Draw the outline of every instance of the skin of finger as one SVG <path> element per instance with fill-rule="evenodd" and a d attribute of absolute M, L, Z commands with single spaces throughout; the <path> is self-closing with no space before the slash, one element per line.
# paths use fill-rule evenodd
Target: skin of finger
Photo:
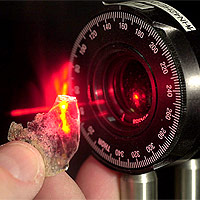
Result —
<path fill-rule="evenodd" d="M 38 194 L 35 198 L 35 200 L 40 199 L 55 199 L 59 200 L 68 199 L 85 199 L 84 195 L 83 194 L 78 186 L 71 177 L 64 172 L 62 172 L 57 175 L 52 177 L 47 177 L 45 180 L 42 188 Z"/>
<path fill-rule="evenodd" d="M 29 200 L 33 199 L 38 192 L 40 188 L 41 187 L 37 184 L 30 183 L 25 183 L 13 178 L 5 169 L 1 168 L 0 169 L 0 183 L 1 181 L 0 188 L 0 199 L 10 199 L 8 200 L 15 199 L 24 199 Z M 10 181 L 11 180 L 13 181 Z M 28 191 L 30 192 L 27 192 Z"/>
<path fill-rule="evenodd" d="M 23 148 L 28 148 L 33 152 L 35 153 L 37 157 L 40 164 L 39 170 L 37 176 L 33 179 L 31 181 L 25 182 L 17 179 L 10 174 L 6 168 L 2 167 L 0 167 L 0 199 L 25 199 L 30 200 L 28 199 L 33 199 L 38 192 L 42 186 L 44 180 L 45 174 L 45 170 L 43 160 L 41 156 L 37 150 L 29 144 L 24 142 L 12 142 L 6 144 L 7 148 L 11 147 L 11 149 L 13 145 L 16 146 L 15 150 L 17 150 L 16 149 L 18 145 L 23 146 L 25 147 Z M 6 147 L 5 146 L 1 147 L 1 149 Z M 21 153 L 19 152 L 15 151 L 16 153 Z"/>
<path fill-rule="evenodd" d="M 85 162 L 81 168 L 78 174 L 76 179 L 77 183 L 83 192 L 87 200 L 88 199 L 116 199 L 114 200 L 120 199 L 119 180 L 119 175 L 118 173 L 107 168 L 101 164 L 95 159 L 93 157 L 89 157 Z"/>

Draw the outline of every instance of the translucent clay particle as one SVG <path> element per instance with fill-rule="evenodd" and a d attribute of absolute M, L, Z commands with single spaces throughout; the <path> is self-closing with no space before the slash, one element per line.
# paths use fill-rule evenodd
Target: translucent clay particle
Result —
<path fill-rule="evenodd" d="M 8 134 L 8 141 L 24 141 L 29 143 L 33 145 L 41 154 L 43 158 L 45 164 L 46 176 L 53 176 L 58 173 L 65 170 L 68 166 L 70 160 L 78 149 L 80 138 L 80 117 L 76 98 L 71 96 L 63 95 L 59 95 L 56 100 L 53 106 L 49 112 L 45 114 L 38 113 L 33 121 L 27 123 L 27 128 L 23 128 L 23 126 L 14 122 L 11 123 L 10 128 Z"/>

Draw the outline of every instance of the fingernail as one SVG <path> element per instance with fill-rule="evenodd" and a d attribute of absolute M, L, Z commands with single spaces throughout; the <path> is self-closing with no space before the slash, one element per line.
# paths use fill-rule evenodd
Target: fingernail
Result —
<path fill-rule="evenodd" d="M 12 176 L 21 181 L 27 182 L 31 181 L 35 181 L 35 179 L 41 171 L 43 167 L 43 161 L 40 154 L 39 153 L 36 149 L 29 144 L 24 142 L 10 142 L 0 147 L 0 167 L 1 167 L 8 171 Z"/>

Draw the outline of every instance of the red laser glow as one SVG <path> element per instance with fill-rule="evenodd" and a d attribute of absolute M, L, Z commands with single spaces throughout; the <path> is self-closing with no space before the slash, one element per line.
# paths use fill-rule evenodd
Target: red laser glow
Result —
<path fill-rule="evenodd" d="M 66 114 L 68 107 L 68 103 L 65 101 L 61 101 L 59 104 L 60 112 L 61 110 L 60 118 L 62 122 L 62 130 L 67 134 L 71 133 L 70 132 L 70 126 L 66 118 Z"/>
<path fill-rule="evenodd" d="M 135 106 L 138 107 L 140 106 L 140 94 L 137 92 L 133 92 L 133 95 L 132 96 Z"/>
<path fill-rule="evenodd" d="M 45 100 L 45 104 L 49 106 L 52 105 L 53 102 L 57 95 L 65 95 L 69 94 L 70 86 L 70 73 L 72 68 L 72 64 L 69 62 L 67 62 L 62 65 L 59 70 L 55 72 L 50 75 L 50 78 L 42 80 L 42 87 L 44 94 Z"/>
<path fill-rule="evenodd" d="M 139 95 L 137 93 L 133 93 L 133 99 L 135 100 L 139 100 Z"/>
<path fill-rule="evenodd" d="M 43 92 L 45 100 L 45 104 L 46 106 L 30 108 L 18 109 L 12 110 L 10 113 L 10 115 L 14 117 L 38 113 L 39 112 L 47 112 L 50 108 L 54 101 L 57 95 L 67 95 L 69 92 L 70 86 L 69 75 L 72 68 L 72 64 L 69 62 L 67 62 L 63 64 L 63 65 L 59 70 L 53 73 L 47 77 L 45 79 L 46 74 L 48 74 L 45 70 L 45 74 L 43 78 L 41 78 L 41 85 Z"/>

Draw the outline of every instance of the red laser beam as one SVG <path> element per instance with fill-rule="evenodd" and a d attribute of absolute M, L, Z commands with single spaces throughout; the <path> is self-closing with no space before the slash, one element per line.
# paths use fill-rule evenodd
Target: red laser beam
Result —
<path fill-rule="evenodd" d="M 10 115 L 14 117 L 19 116 L 32 114 L 42 112 L 40 113 L 47 112 L 50 108 L 48 107 L 36 107 L 34 108 L 17 109 L 13 110 L 10 112 Z"/>

